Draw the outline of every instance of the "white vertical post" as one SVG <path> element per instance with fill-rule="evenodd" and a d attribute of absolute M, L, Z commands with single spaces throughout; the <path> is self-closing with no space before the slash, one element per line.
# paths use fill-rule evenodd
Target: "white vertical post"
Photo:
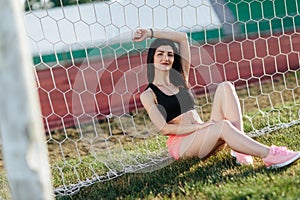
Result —
<path fill-rule="evenodd" d="M 23 6 L 20 1 L 12 0 L 1 0 L 0 3 L 0 124 L 2 137 L 3 151 L 5 166 L 13 199 L 19 200 L 52 199 L 54 198 L 51 182 L 47 148 L 46 147 L 45 132 L 42 125 L 40 106 L 37 93 L 33 71 L 32 58 L 29 53 L 30 49 L 27 44 L 26 36 L 22 13 Z"/>

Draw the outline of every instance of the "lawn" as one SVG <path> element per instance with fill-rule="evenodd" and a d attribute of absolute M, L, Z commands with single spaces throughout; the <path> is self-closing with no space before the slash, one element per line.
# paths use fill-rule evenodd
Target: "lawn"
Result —
<path fill-rule="evenodd" d="M 163 168 L 147 173 L 137 173 L 127 174 L 112 180 L 95 184 L 91 186 L 82 188 L 79 192 L 69 196 L 56 198 L 60 200 L 65 199 L 169 199 L 242 199 L 282 199 L 286 200 L 291 199 L 300 199 L 300 163 L 299 161 L 288 167 L 274 170 L 266 169 L 260 158 L 255 158 L 254 166 L 240 166 L 236 164 L 234 159 L 230 155 L 228 148 L 207 159 L 201 160 L 196 158 L 190 159 L 185 159 L 173 162 Z M 293 149 L 300 149 L 300 125 L 282 130 L 257 138 L 257 140 L 265 144 L 286 145 Z"/>

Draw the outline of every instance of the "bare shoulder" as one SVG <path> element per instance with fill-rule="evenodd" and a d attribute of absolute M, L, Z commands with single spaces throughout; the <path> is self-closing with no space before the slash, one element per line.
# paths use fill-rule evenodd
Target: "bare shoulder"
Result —
<path fill-rule="evenodd" d="M 144 105 L 147 104 L 154 103 L 155 101 L 155 97 L 154 93 L 151 88 L 149 88 L 147 89 L 141 93 L 140 98 L 140 99 L 143 105 L 144 103 Z"/>
<path fill-rule="evenodd" d="M 149 88 L 147 89 L 141 93 L 140 98 L 145 100 L 149 98 L 152 99 L 153 99 L 154 95 L 152 90 L 153 89 Z"/>

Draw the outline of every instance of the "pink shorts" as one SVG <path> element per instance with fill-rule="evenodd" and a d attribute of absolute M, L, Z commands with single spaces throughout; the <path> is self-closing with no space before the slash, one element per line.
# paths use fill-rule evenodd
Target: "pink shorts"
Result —
<path fill-rule="evenodd" d="M 188 135 L 170 135 L 167 141 L 167 145 L 168 151 L 171 156 L 177 160 L 179 159 L 180 155 L 180 148 L 182 140 Z"/>

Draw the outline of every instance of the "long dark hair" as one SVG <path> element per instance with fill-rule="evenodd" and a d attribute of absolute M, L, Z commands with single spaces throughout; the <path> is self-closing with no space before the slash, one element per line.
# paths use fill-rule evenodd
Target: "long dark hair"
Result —
<path fill-rule="evenodd" d="M 158 47 L 163 46 L 169 46 L 173 49 L 174 53 L 174 61 L 172 67 L 170 71 L 170 82 L 176 86 L 178 87 L 182 87 L 187 88 L 186 82 L 184 79 L 184 74 L 182 66 L 181 59 L 178 49 L 175 45 L 171 40 L 163 39 L 158 38 L 153 41 L 149 48 L 147 58 L 147 72 L 148 82 L 151 83 L 153 82 L 155 73 L 154 66 L 154 55 Z"/>

